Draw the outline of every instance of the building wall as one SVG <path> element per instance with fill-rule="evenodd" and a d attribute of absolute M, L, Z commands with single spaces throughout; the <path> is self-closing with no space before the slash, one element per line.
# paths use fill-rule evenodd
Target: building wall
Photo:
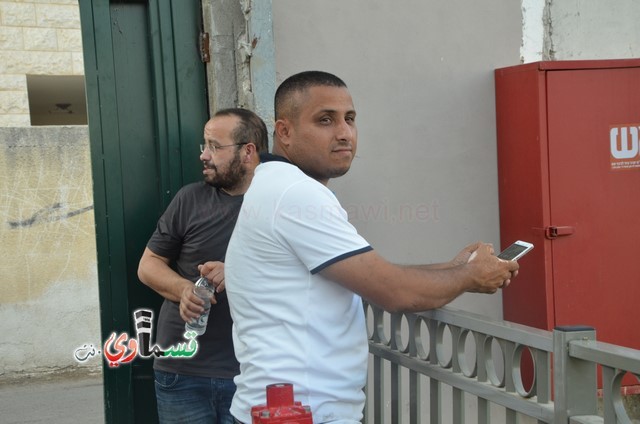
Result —
<path fill-rule="evenodd" d="M 9 1 L 1 0 L 0 5 L 0 127 L 19 126 L 30 126 L 26 75 L 84 75 L 78 0 L 55 0 Z"/>
<path fill-rule="evenodd" d="M 0 332 L 4 335 L 0 344 L 0 375 L 26 371 L 31 372 L 44 371 L 78 365 L 74 357 L 74 350 L 86 344 L 100 345 L 99 313 L 94 220 L 88 134 L 86 126 L 66 127 L 0 128 L 0 244 L 2 251 L 0 258 Z M 89 366 L 100 367 L 99 361 L 93 361 Z"/>
<path fill-rule="evenodd" d="M 634 0 L 623 0 L 612 2 L 597 2 L 586 0 L 567 1 L 551 0 L 522 0 L 523 30 L 521 53 L 521 61 L 526 63 L 544 60 L 588 60 L 633 58 L 640 57 L 640 27 L 634 17 L 640 16 L 640 3 Z"/>
<path fill-rule="evenodd" d="M 564 1 L 550 1 L 549 12 L 551 29 L 551 58 L 558 60 L 601 59 L 635 58 L 640 57 L 640 2 L 635 0 L 597 1 L 584 0 Z"/>
<path fill-rule="evenodd" d="M 87 127 L 31 126 L 26 75 L 84 75 L 78 0 L 41 0 L 11 1 L 1 0 L 0 5 L 0 218 L 0 330 L 5 336 L 0 343 L 0 375 L 22 372 L 37 372 L 79 366 L 74 357 L 74 350 L 83 344 L 99 344 L 99 312 L 91 174 Z M 99 367 L 99 362 L 95 361 L 90 366 Z"/>

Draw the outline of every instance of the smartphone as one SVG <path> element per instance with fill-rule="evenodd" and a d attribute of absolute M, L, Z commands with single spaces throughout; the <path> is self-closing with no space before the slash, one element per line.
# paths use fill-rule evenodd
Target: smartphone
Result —
<path fill-rule="evenodd" d="M 533 249 L 534 245 L 530 243 L 518 240 L 498 254 L 497 257 L 501 259 L 508 260 L 516 260 L 520 258 Z"/>

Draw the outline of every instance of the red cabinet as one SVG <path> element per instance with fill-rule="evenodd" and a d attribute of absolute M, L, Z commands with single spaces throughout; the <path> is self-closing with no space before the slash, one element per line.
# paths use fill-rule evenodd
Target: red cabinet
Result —
<path fill-rule="evenodd" d="M 598 340 L 640 349 L 639 307 L 640 301 L 640 59 L 623 60 L 539 62 L 495 70 L 501 246 L 505 247 L 517 239 L 533 242 L 536 247 L 520 261 L 520 275 L 503 291 L 504 319 L 550 330 L 555 326 L 581 324 L 595 327 Z"/>

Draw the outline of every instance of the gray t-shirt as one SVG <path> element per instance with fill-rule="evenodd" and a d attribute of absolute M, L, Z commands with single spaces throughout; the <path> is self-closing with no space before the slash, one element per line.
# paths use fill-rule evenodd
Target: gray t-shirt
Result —
<path fill-rule="evenodd" d="M 231 196 L 202 182 L 187 185 L 178 192 L 158 222 L 156 230 L 146 246 L 156 254 L 168 258 L 178 274 L 194 283 L 200 276 L 197 266 L 207 261 L 224 261 L 228 243 L 235 225 L 244 196 Z M 232 324 L 226 292 L 216 294 L 218 304 L 212 305 L 209 317 L 206 332 L 198 338 L 198 352 L 192 358 L 178 358 L 160 357 L 154 359 L 154 369 L 179 374 L 217 378 L 231 378 L 239 373 L 239 366 L 234 354 L 231 329 Z M 165 299 L 159 314 L 154 345 L 165 348 L 184 342 L 185 323 L 179 315 L 179 304 Z"/>

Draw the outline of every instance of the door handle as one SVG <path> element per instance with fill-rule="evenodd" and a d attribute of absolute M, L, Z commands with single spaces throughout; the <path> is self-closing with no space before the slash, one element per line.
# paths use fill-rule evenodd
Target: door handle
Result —
<path fill-rule="evenodd" d="M 549 226 L 545 228 L 545 237 L 548 239 L 555 239 L 559 237 L 567 236 L 571 235 L 575 232 L 575 228 L 571 226 Z"/>

